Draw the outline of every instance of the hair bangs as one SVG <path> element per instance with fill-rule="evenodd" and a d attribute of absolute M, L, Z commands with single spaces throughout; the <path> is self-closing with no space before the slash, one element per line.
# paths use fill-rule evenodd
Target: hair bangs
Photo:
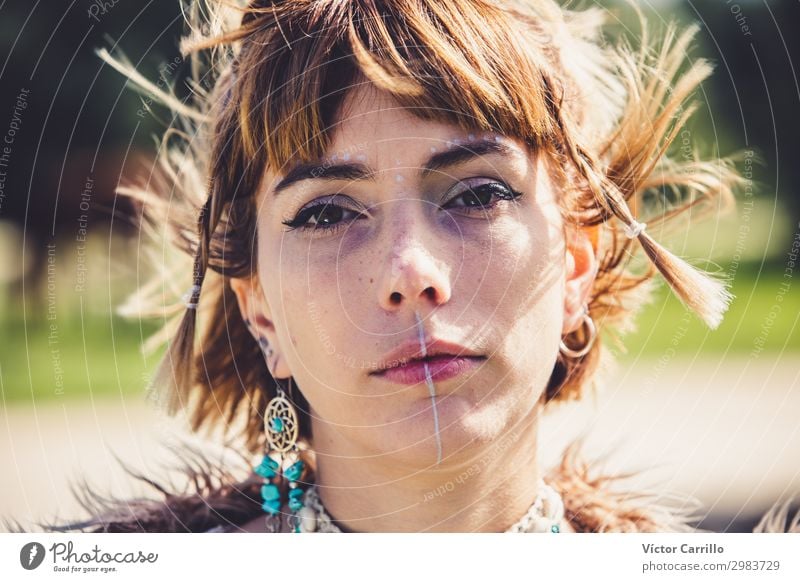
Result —
<path fill-rule="evenodd" d="M 295 163 L 319 161 L 327 150 L 348 93 L 367 83 L 391 94 L 398 104 L 420 118 L 454 124 L 466 130 L 492 131 L 515 137 L 534 147 L 544 142 L 554 127 L 548 104 L 549 94 L 540 63 L 544 56 L 532 53 L 530 39 L 523 43 L 519 40 L 526 30 L 506 11 L 488 2 L 460 1 L 439 4 L 402 0 L 383 2 L 289 2 L 263 10 L 257 19 L 264 23 L 254 28 L 243 46 L 238 69 L 239 123 L 241 142 L 249 160 L 264 157 L 267 166 L 280 173 Z"/>

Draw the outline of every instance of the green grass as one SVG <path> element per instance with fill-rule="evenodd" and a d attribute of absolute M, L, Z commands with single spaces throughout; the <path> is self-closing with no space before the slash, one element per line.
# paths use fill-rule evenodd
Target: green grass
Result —
<path fill-rule="evenodd" d="M 29 402 L 65 398 L 85 398 L 91 395 L 139 395 L 144 393 L 146 374 L 151 373 L 157 362 L 155 357 L 144 359 L 139 350 L 140 339 L 153 331 L 153 325 L 146 325 L 141 331 L 139 324 L 116 317 L 93 315 L 81 319 L 57 317 L 55 332 L 50 327 L 51 321 L 44 319 L 27 319 L 8 318 L 0 327 L 0 382 L 3 403 Z"/>
<path fill-rule="evenodd" d="M 50 343 L 49 321 L 42 318 L 24 320 L 18 315 L 6 315 L 0 326 L 0 383 L 3 403 L 19 403 L 66 398 L 85 398 L 91 395 L 142 395 L 146 384 L 146 375 L 152 372 L 157 361 L 154 356 L 145 361 L 139 350 L 141 339 L 156 329 L 152 323 L 140 323 L 97 313 L 87 315 L 82 319 L 69 312 L 57 315 L 56 343 Z M 757 338 L 763 337 L 763 354 L 800 353 L 800 283 L 795 283 L 782 298 L 780 313 L 774 320 L 769 319 L 783 278 L 782 272 L 774 268 L 758 274 L 758 266 L 742 265 L 737 272 L 733 288 L 736 298 L 719 330 L 710 331 L 663 286 L 652 304 L 647 307 L 638 320 L 639 330 L 624 339 L 629 353 L 622 358 L 659 357 L 672 348 L 676 355 L 714 355 L 728 352 L 750 354 Z M 61 369 L 61 387 L 56 378 L 58 365 Z"/>
<path fill-rule="evenodd" d="M 659 357 L 672 347 L 676 355 L 715 354 L 728 353 L 749 354 L 760 346 L 762 353 L 800 352 L 800 282 L 795 282 L 780 295 L 781 283 L 792 281 L 783 277 L 780 267 L 765 268 L 760 274 L 758 265 L 742 264 L 736 273 L 732 289 L 735 297 L 721 325 L 715 330 L 709 330 L 701 320 L 688 311 L 664 283 L 659 288 L 655 301 L 643 311 L 637 321 L 638 330 L 626 336 L 625 341 L 628 351 L 626 358 Z"/>

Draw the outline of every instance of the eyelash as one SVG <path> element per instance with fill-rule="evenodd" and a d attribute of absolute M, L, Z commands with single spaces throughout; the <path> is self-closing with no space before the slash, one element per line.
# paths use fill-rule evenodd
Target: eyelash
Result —
<path fill-rule="evenodd" d="M 356 211 L 341 205 L 333 203 L 337 195 L 334 195 L 331 200 L 313 204 L 299 211 L 293 219 L 281 222 L 288 227 L 285 231 L 298 230 L 324 231 L 326 233 L 333 233 L 347 225 L 348 221 L 342 220 L 330 226 L 322 226 L 318 224 L 307 224 L 308 220 L 321 210 L 326 209 L 338 209 L 357 214 L 355 221 L 365 216 Z M 508 202 L 517 203 L 523 193 L 515 190 L 503 182 L 499 181 L 490 181 L 471 187 L 469 186 L 448 200 L 447 204 L 471 192 L 476 196 L 478 192 L 488 187 L 493 197 L 498 195 L 499 201 L 485 205 L 481 204 L 470 206 L 456 206 L 461 211 L 470 214 L 477 211 L 490 211 L 495 210 L 500 202 Z"/>

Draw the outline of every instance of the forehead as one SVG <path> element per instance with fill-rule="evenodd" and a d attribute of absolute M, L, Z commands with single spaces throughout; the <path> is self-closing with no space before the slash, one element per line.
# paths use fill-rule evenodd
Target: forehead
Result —
<path fill-rule="evenodd" d="M 411 111 L 403 107 L 390 95 L 371 86 L 366 85 L 351 92 L 342 105 L 330 130 L 331 141 L 329 150 L 335 151 L 343 146 L 358 140 L 367 141 L 373 144 L 389 141 L 397 145 L 407 139 L 440 140 L 459 131 L 458 126 L 433 120 L 426 120 L 414 115 Z"/>
<path fill-rule="evenodd" d="M 432 153 L 445 150 L 457 144 L 468 146 L 469 142 L 484 139 L 501 141 L 510 148 L 514 158 L 524 158 L 530 153 L 523 143 L 516 139 L 495 132 L 478 129 L 466 129 L 456 124 L 434 119 L 426 118 L 403 106 L 389 94 L 376 88 L 369 83 L 352 91 L 344 101 L 330 129 L 330 144 L 323 156 L 323 160 L 362 159 L 368 157 L 373 159 L 377 165 L 389 165 L 400 160 L 408 163 L 419 162 L 421 156 L 427 157 Z"/>

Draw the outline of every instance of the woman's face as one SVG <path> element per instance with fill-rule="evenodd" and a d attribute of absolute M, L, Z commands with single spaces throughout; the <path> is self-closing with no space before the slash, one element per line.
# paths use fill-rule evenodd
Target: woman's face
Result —
<path fill-rule="evenodd" d="M 388 462 L 417 467 L 435 462 L 434 414 L 422 362 L 380 374 L 382 364 L 399 364 L 391 352 L 404 344 L 419 347 L 418 314 L 428 349 L 437 347 L 474 356 L 457 360 L 445 356 L 427 361 L 433 377 L 442 450 L 447 463 L 469 458 L 532 410 L 546 385 L 555 364 L 561 333 L 576 323 L 568 305 L 580 305 L 585 284 L 568 284 L 576 262 L 565 251 L 561 219 L 543 159 L 515 140 L 481 132 L 469 133 L 449 124 L 420 120 L 379 92 L 365 87 L 352 93 L 334 130 L 332 145 L 324 160 L 299 172 L 267 173 L 258 200 L 258 280 L 234 285 L 242 307 L 275 354 L 268 362 L 276 377 L 292 377 L 310 404 L 315 437 L 322 432 L 348 444 L 350 453 L 381 456 Z"/>

